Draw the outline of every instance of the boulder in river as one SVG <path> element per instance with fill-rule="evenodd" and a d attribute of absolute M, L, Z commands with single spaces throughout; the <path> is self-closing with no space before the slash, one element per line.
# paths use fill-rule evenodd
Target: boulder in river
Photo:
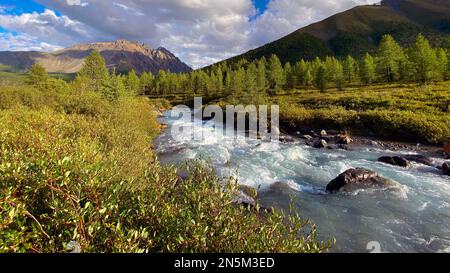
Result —
<path fill-rule="evenodd" d="M 335 138 L 336 143 L 339 144 L 345 144 L 347 145 L 351 143 L 352 141 L 352 140 L 349 136 L 345 135 L 337 135 Z"/>
<path fill-rule="evenodd" d="M 407 167 L 410 165 L 409 161 L 402 157 L 398 156 L 392 156 L 394 157 L 388 156 L 383 156 L 378 159 L 379 162 L 381 162 L 392 165 L 397 166 L 403 167 Z"/>
<path fill-rule="evenodd" d="M 442 170 L 444 175 L 446 175 L 450 176 L 450 162 L 444 162 L 442 166 Z"/>
<path fill-rule="evenodd" d="M 373 187 L 384 188 L 395 187 L 399 185 L 393 181 L 380 176 L 379 174 L 373 171 L 362 168 L 356 168 L 354 169 L 350 169 L 344 172 L 330 182 L 326 187 L 326 191 L 330 193 L 334 193 L 340 191 L 350 192 L 359 189 L 369 188 Z"/>
<path fill-rule="evenodd" d="M 421 155 L 402 155 L 402 156 L 404 159 L 418 163 L 429 166 L 433 166 L 434 167 L 433 161 L 429 158 L 425 156 Z"/>
<path fill-rule="evenodd" d="M 316 140 L 313 145 L 314 148 L 325 148 L 329 145 L 328 144 L 325 140 L 321 139 L 317 140 Z"/>
<path fill-rule="evenodd" d="M 327 136 L 327 132 L 324 130 L 323 129 L 320 133 L 320 136 L 325 137 Z"/>

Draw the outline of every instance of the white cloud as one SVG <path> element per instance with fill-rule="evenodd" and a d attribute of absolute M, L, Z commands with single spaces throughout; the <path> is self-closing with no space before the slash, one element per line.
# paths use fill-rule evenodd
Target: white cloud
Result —
<path fill-rule="evenodd" d="M 120 38 L 134 40 L 146 43 L 153 47 L 163 46 L 194 67 L 199 67 L 239 54 L 283 36 L 299 28 L 356 5 L 377 2 L 372 0 L 271 0 L 266 11 L 252 21 L 257 11 L 250 0 L 116 0 L 112 1 L 96 0 L 37 0 L 49 9 L 41 13 L 33 13 L 16 16 L 0 14 L 0 26 L 6 29 L 30 35 L 48 43 L 66 46 L 76 43 L 112 40 Z M 58 16 L 51 10 L 58 10 L 64 16 Z"/>
<path fill-rule="evenodd" d="M 62 49 L 62 46 L 55 45 L 40 41 L 35 38 L 25 34 L 14 35 L 11 33 L 0 33 L 0 51 L 39 51 L 50 52 Z"/>
<path fill-rule="evenodd" d="M 68 0 L 66 1 L 69 6 L 80 6 L 84 7 L 88 5 L 88 3 L 87 2 L 83 2 L 80 0 Z"/>

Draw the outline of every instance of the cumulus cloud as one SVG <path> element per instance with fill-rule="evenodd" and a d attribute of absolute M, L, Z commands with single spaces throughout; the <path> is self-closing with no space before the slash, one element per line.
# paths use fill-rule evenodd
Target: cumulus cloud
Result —
<path fill-rule="evenodd" d="M 50 44 L 62 45 L 67 45 L 71 43 L 84 42 L 98 38 L 99 33 L 82 23 L 75 21 L 64 15 L 59 16 L 52 10 L 46 9 L 41 13 L 36 12 L 30 13 L 24 13 L 20 15 L 13 15 L 4 13 L 0 13 L 0 26 L 10 32 L 14 32 L 27 35 L 28 36 Z"/>
<path fill-rule="evenodd" d="M 25 34 L 21 34 L 15 35 L 11 33 L 8 32 L 4 33 L 0 33 L 0 51 L 37 51 L 50 52 L 62 49 L 63 47 L 40 41 L 33 37 Z"/>
<path fill-rule="evenodd" d="M 42 41 L 63 46 L 81 42 L 105 41 L 121 38 L 144 42 L 153 47 L 163 46 L 173 52 L 184 61 L 196 68 L 239 54 L 283 36 L 299 28 L 356 5 L 378 2 L 371 0 L 270 0 L 267 10 L 257 16 L 257 11 L 251 0 L 115 0 L 111 1 L 97 0 L 36 0 L 48 8 L 44 13 L 23 14 L 18 16 L 0 14 L 0 27 L 30 35 Z M 63 16 L 58 16 L 51 10 L 58 10 Z"/>

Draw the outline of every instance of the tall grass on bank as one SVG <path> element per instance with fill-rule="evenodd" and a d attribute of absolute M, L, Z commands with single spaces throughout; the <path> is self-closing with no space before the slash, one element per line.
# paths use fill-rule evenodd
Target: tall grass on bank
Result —
<path fill-rule="evenodd" d="M 272 100 L 280 105 L 280 121 L 284 127 L 292 131 L 302 128 L 348 130 L 363 135 L 370 135 L 398 140 L 402 140 L 438 144 L 450 141 L 450 112 L 448 107 L 450 100 L 450 82 L 444 82 L 433 85 L 417 87 L 416 85 L 376 85 L 368 87 L 351 89 L 344 91 L 337 90 L 320 93 L 309 90 L 298 90 L 294 93 L 278 96 Z"/>
<path fill-rule="evenodd" d="M 79 243 L 83 252 L 318 252 L 327 250 L 331 245 L 316 242 L 316 228 L 309 221 L 302 219 L 294 212 L 279 212 L 263 213 L 233 204 L 233 198 L 236 187 L 234 183 L 224 184 L 216 177 L 211 169 L 192 162 L 183 167 L 190 177 L 182 181 L 177 174 L 178 170 L 172 166 L 162 166 L 156 161 L 151 148 L 151 140 L 158 132 L 153 105 L 145 98 L 122 98 L 110 103 L 94 92 L 48 92 L 29 87 L 1 87 L 0 92 L 0 252 L 66 252 L 72 241 Z"/>

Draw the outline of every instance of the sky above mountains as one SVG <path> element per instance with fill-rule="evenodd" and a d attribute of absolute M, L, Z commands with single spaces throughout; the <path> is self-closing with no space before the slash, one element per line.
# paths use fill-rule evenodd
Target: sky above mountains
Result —
<path fill-rule="evenodd" d="M 0 51 L 9 50 L 25 50 L 54 51 L 74 44 L 125 39 L 142 42 L 152 47 L 163 46 L 175 54 L 182 60 L 193 67 L 198 68 L 228 58 L 282 37 L 297 29 L 357 5 L 376 3 L 380 0 L 168 0 L 18 0 L 0 0 Z"/>

